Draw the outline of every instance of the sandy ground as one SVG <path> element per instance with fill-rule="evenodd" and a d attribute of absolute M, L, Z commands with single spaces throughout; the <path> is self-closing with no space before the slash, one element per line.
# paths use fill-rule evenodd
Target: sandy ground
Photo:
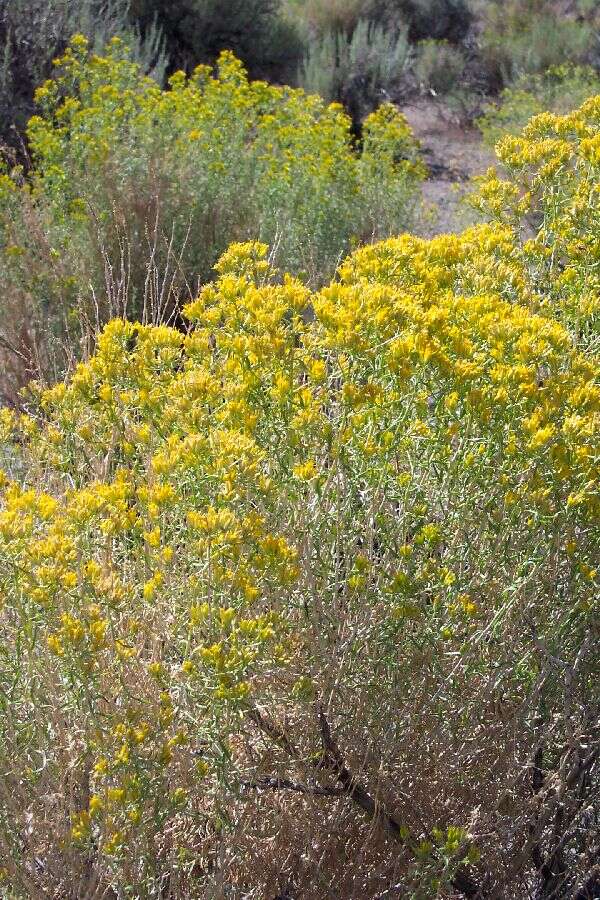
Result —
<path fill-rule="evenodd" d="M 461 126 L 436 102 L 425 99 L 400 107 L 421 144 L 424 159 L 429 169 L 430 176 L 423 186 L 423 196 L 427 210 L 420 233 L 427 237 L 441 233 L 460 231 L 474 220 L 473 213 L 461 203 L 461 199 L 469 189 L 469 178 L 483 173 L 494 163 L 494 154 L 482 143 L 480 133 L 472 126 Z"/>

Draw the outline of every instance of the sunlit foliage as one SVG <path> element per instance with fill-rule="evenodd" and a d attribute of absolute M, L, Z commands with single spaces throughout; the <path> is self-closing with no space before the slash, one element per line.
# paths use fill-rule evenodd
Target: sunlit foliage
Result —
<path fill-rule="evenodd" d="M 337 279 L 317 293 L 274 269 L 262 243 L 234 244 L 218 262 L 218 279 L 185 308 L 188 331 L 114 320 L 102 331 L 95 354 L 64 383 L 32 393 L 30 415 L 3 414 L 5 458 L 0 519 L 2 678 L 0 839 L 6 881 L 21 897 L 64 890 L 76 882 L 135 896 L 207 896 L 221 884 L 236 897 L 271 896 L 298 880 L 309 896 L 373 897 L 398 881 L 418 897 L 475 896 L 481 879 L 492 879 L 506 897 L 521 897 L 523 878 L 537 878 L 530 854 L 513 848 L 551 842 L 555 791 L 531 807 L 531 753 L 544 734 L 543 775 L 565 781 L 561 804 L 571 829 L 562 849 L 572 884 L 585 872 L 585 821 L 577 817 L 578 766 L 597 736 L 588 717 L 594 691 L 592 641 L 598 598 L 598 370 L 596 357 L 582 351 L 552 306 L 537 304 L 512 257 L 510 228 L 480 226 L 463 234 L 424 241 L 406 235 L 359 251 L 344 262 Z"/>

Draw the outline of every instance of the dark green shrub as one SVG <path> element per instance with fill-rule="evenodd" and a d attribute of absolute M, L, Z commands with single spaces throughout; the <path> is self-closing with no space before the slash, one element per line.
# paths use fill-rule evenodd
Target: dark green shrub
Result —
<path fill-rule="evenodd" d="M 393 24 L 399 20 L 408 23 L 410 40 L 415 42 L 425 39 L 444 39 L 454 42 L 460 41 L 467 33 L 471 20 L 470 8 L 466 0 L 371 0 L 371 15 L 388 26 Z"/>
<path fill-rule="evenodd" d="M 361 18 L 395 33 L 407 27 L 411 43 L 427 38 L 446 39 L 455 42 L 462 40 L 468 31 L 472 17 L 467 0 L 284 0 L 286 12 L 302 24 L 313 36 L 322 36 L 332 31 L 343 31 L 349 38 Z"/>
<path fill-rule="evenodd" d="M 190 72 L 196 64 L 214 62 L 220 52 L 225 49 L 233 51 L 244 63 L 252 76 L 279 77 L 287 71 L 294 72 L 302 51 L 302 43 L 294 27 L 281 13 L 281 0 L 173 0 L 167 4 L 162 0 L 132 0 L 131 14 L 144 34 L 156 21 L 164 34 L 172 67 Z"/>
<path fill-rule="evenodd" d="M 329 32 L 342 31 L 350 35 L 360 19 L 369 15 L 373 5 L 372 0 L 285 0 L 285 9 L 288 14 L 295 18 L 310 31 L 312 35 L 323 35 Z"/>

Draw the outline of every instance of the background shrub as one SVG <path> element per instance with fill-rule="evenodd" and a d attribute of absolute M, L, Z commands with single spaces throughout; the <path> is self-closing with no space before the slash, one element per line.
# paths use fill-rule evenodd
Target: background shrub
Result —
<path fill-rule="evenodd" d="M 82 352 L 80 342 L 101 321 L 118 313 L 151 322 L 173 313 L 210 275 L 216 259 L 232 239 L 257 235 L 272 243 L 274 257 L 315 284 L 329 276 L 352 242 L 373 239 L 405 227 L 411 219 L 423 170 L 417 162 L 417 147 L 403 117 L 389 106 L 376 115 L 362 154 L 355 150 L 350 134 L 350 122 L 340 107 L 328 107 L 320 98 L 248 80 L 241 64 L 228 52 L 221 57 L 215 75 L 209 67 L 199 67 L 188 81 L 182 72 L 172 77 L 169 90 L 163 91 L 130 60 L 122 43 L 114 40 L 106 57 L 89 56 L 86 40 L 77 37 L 61 62 L 61 77 L 46 84 L 36 93 L 41 113 L 30 121 L 28 133 L 35 168 L 25 183 L 19 169 L 7 170 L 3 177 L 1 202 L 3 303 L 15 304 L 3 318 L 4 340 L 34 368 L 49 372 L 49 339 L 59 366 Z"/>
<path fill-rule="evenodd" d="M 589 21 L 560 15 L 548 0 L 511 0 L 504 2 L 486 0 L 477 6 L 482 23 L 482 29 L 478 40 L 481 60 L 494 85 L 508 85 L 524 74 L 541 73 L 549 68 L 571 62 L 581 61 L 594 47 L 594 29 Z"/>
<path fill-rule="evenodd" d="M 313 34 L 322 35 L 327 32 L 341 30 L 350 35 L 361 18 L 382 26 L 387 30 L 397 31 L 408 27 L 409 37 L 412 43 L 426 38 L 445 39 L 457 42 L 465 37 L 471 21 L 469 6 L 464 0 L 343 0 L 287 0 L 286 9 L 307 26 Z"/>
<path fill-rule="evenodd" d="M 406 66 L 409 54 L 409 47 L 405 28 L 395 32 L 361 18 L 352 31 L 328 31 L 309 40 L 305 57 L 300 73 L 300 83 L 307 91 L 318 93 L 327 100 L 341 102 L 350 114 L 357 133 L 365 116 L 380 104 L 398 84 Z"/>
<path fill-rule="evenodd" d="M 322 35 L 332 32 L 344 31 L 349 36 L 361 19 L 366 17 L 370 9 L 370 0 L 288 0 L 287 10 L 307 27 L 313 35 Z"/>
<path fill-rule="evenodd" d="M 466 35 L 472 19 L 469 4 L 464 0 L 372 0 L 371 7 L 372 15 L 389 26 L 399 21 L 408 23 L 409 29 L 409 36 L 412 43 L 427 39 L 444 39 L 454 42 L 462 40 Z"/>
<path fill-rule="evenodd" d="M 133 56 L 145 72 L 152 73 L 159 81 L 163 78 L 167 63 L 161 34 L 152 17 L 147 20 L 143 39 L 132 20 L 129 0 L 81 0 L 75 3 L 64 0 L 6 0 L 0 6 L 0 137 L 18 145 L 18 133 L 22 134 L 26 121 L 33 112 L 33 95 L 35 88 L 52 74 L 52 60 L 62 52 L 74 33 L 86 34 L 94 50 L 100 50 L 112 36 L 125 37 L 132 50 Z"/>
<path fill-rule="evenodd" d="M 463 74 L 465 67 L 465 59 L 460 50 L 445 41 L 427 40 L 421 42 L 418 46 L 414 70 L 421 87 L 430 92 L 441 95 L 448 94 L 456 88 Z"/>
<path fill-rule="evenodd" d="M 290 20 L 281 14 L 281 0 L 175 0 L 166 4 L 160 0 L 132 0 L 131 11 L 132 17 L 144 33 L 156 21 L 165 37 L 167 49 L 173 70 L 179 68 L 190 73 L 199 63 L 214 63 L 222 49 L 230 50 L 245 63 L 252 76 L 269 77 L 280 80 L 294 75 L 302 50 L 301 40 Z"/>
<path fill-rule="evenodd" d="M 540 75 L 522 75 L 514 85 L 503 90 L 497 103 L 489 104 L 483 116 L 477 120 L 477 124 L 487 144 L 492 147 L 506 134 L 518 135 L 532 117 L 546 111 L 563 114 L 578 107 L 587 99 L 600 94 L 600 77 L 594 68 L 566 64 L 551 69 Z"/>

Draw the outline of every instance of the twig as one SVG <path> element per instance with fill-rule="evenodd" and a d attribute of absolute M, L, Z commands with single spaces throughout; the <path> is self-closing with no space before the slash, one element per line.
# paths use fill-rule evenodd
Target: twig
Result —
<path fill-rule="evenodd" d="M 381 822 L 386 832 L 396 841 L 404 845 L 403 829 L 397 819 L 385 809 L 379 801 L 375 799 L 352 773 L 346 765 L 342 754 L 334 738 L 322 705 L 318 704 L 318 714 L 323 752 L 319 759 L 313 764 L 316 769 L 328 771 L 341 784 L 341 789 L 325 788 L 326 796 L 345 796 L 352 800 L 371 820 Z M 250 717 L 267 736 L 294 758 L 298 758 L 297 752 L 282 729 L 268 717 L 253 707 L 249 712 Z M 454 889 L 470 900 L 483 900 L 484 894 L 471 877 L 463 868 L 459 868 L 454 875 L 451 882 Z M 295 783 L 282 779 L 266 779 L 267 782 L 283 783 L 289 789 Z M 466 848 L 460 849 L 460 856 Z"/>
<path fill-rule="evenodd" d="M 252 782 L 242 782 L 242 786 L 246 788 L 251 788 L 259 790 L 288 790 L 308 795 L 336 797 L 337 796 L 344 796 L 346 792 L 344 788 L 312 786 L 294 782 L 284 778 L 274 777 L 266 777 Z"/>

